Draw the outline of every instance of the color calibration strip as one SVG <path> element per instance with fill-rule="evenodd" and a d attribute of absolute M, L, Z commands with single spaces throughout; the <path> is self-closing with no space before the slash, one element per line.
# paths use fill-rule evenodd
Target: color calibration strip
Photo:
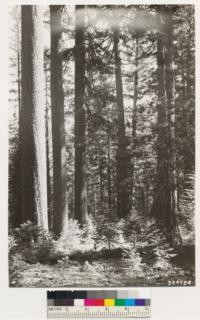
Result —
<path fill-rule="evenodd" d="M 47 294 L 48 309 L 47 316 L 50 318 L 56 317 L 75 318 L 141 318 L 150 318 L 150 294 L 149 290 L 145 290 L 141 289 L 141 290 L 97 290 L 79 291 L 81 290 L 73 291 L 48 291 Z"/>

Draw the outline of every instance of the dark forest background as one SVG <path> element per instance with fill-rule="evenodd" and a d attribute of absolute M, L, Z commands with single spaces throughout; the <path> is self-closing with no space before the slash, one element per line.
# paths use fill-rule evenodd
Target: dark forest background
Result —
<path fill-rule="evenodd" d="M 194 285 L 194 199 L 195 159 L 195 70 L 194 9 L 193 5 L 85 6 L 10 6 L 10 20 L 9 77 L 10 81 L 9 102 L 9 248 L 10 286 L 57 286 L 182 285 Z"/>

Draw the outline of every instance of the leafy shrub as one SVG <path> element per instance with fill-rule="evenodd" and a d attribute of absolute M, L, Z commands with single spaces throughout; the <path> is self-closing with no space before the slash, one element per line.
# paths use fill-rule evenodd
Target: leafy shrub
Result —
<path fill-rule="evenodd" d="M 14 286 L 18 286 L 18 284 L 20 277 L 21 273 L 20 275 L 19 269 L 22 271 L 25 267 L 23 262 L 22 260 L 22 256 L 20 252 L 18 252 L 18 246 L 16 238 L 14 237 L 12 233 L 13 232 L 12 230 L 8 238 L 8 242 L 9 258 L 9 284 L 11 287 Z"/>
<path fill-rule="evenodd" d="M 140 214 L 135 212 L 133 216 L 133 214 L 131 214 L 125 218 L 123 231 L 125 239 L 130 242 L 133 246 L 135 248 L 139 248 L 149 246 L 156 246 L 160 244 L 164 244 L 166 243 L 166 239 L 165 237 L 157 225 L 156 221 L 154 217 L 146 216 L 144 216 Z"/>
<path fill-rule="evenodd" d="M 178 215 L 178 222 L 182 238 L 183 244 L 186 245 L 194 245 L 195 243 L 194 213 L 195 211 L 195 175 L 193 174 L 186 174 L 186 175 L 182 177 L 182 190 L 180 190 L 179 208 Z"/>
<path fill-rule="evenodd" d="M 124 254 L 124 259 L 123 259 L 125 267 L 126 265 L 127 272 L 130 276 L 131 273 L 134 277 L 135 275 L 135 273 L 141 274 L 142 271 L 143 273 L 143 269 L 145 265 L 146 264 L 142 262 L 142 258 L 139 252 L 138 253 L 136 249 L 132 249 L 134 250 L 130 250 Z"/>
<path fill-rule="evenodd" d="M 112 219 L 107 215 L 100 214 L 95 218 L 94 223 L 94 228 L 93 239 L 95 243 L 95 249 L 101 250 L 102 248 L 106 248 L 110 251 L 116 248 L 125 248 L 127 245 L 124 240 L 123 231 L 123 227 L 124 223 L 123 219 L 119 220 L 118 218 L 112 217 Z"/>
<path fill-rule="evenodd" d="M 21 253 L 22 257 L 26 262 L 33 263 L 41 262 L 42 263 L 56 263 L 58 259 L 63 258 L 63 253 L 57 249 L 57 245 L 55 240 L 54 240 L 52 235 L 46 232 L 41 228 L 28 221 L 28 222 L 24 223 L 18 228 L 15 229 L 15 234 L 16 244 L 15 251 Z"/>
<path fill-rule="evenodd" d="M 154 249 L 155 257 L 156 255 L 156 260 L 153 266 L 155 268 L 153 269 L 164 270 L 168 270 L 174 268 L 171 262 L 171 258 L 175 256 L 177 256 L 177 254 L 172 252 L 175 249 L 168 247 L 170 246 L 166 245 L 164 246 L 157 247 Z"/>
<path fill-rule="evenodd" d="M 69 219 L 68 225 L 68 229 L 66 233 L 62 235 L 58 241 L 57 246 L 59 250 L 68 255 L 77 250 L 77 247 L 81 252 L 85 252 L 94 249 L 94 245 L 93 234 L 94 231 L 93 222 L 90 218 L 87 223 L 82 229 L 79 224 L 76 220 Z"/>
<path fill-rule="evenodd" d="M 8 236 L 8 244 L 9 256 L 10 256 L 16 251 L 17 247 L 17 241 L 15 237 L 11 234 L 11 235 Z"/>
<path fill-rule="evenodd" d="M 173 269 L 172 258 L 178 254 L 174 252 L 174 248 L 171 248 L 166 238 L 161 231 L 158 226 L 154 217 L 144 216 L 139 213 L 135 212 L 133 216 L 133 213 L 126 217 L 123 228 L 124 236 L 127 242 L 129 242 L 132 247 L 131 253 L 129 256 L 133 262 L 132 270 L 142 271 L 143 268 L 146 269 L 152 268 L 158 271 L 168 271 Z"/>

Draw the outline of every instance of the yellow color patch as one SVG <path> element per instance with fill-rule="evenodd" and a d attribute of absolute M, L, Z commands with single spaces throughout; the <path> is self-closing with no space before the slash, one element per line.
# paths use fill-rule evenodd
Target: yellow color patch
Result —
<path fill-rule="evenodd" d="M 113 299 L 104 299 L 104 306 L 115 306 L 115 300 Z"/>

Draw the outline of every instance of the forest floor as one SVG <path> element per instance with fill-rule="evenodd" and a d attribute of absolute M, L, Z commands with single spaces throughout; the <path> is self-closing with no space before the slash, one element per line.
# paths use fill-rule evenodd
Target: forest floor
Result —
<path fill-rule="evenodd" d="M 58 262 L 54 264 L 45 264 L 39 263 L 31 264 L 24 261 L 16 256 L 14 277 L 10 281 L 10 287 L 98 287 L 103 286 L 107 287 L 128 286 L 168 286 L 172 285 L 177 286 L 191 286 L 195 285 L 194 274 L 194 261 L 190 261 L 189 256 L 176 257 L 173 263 L 165 261 L 160 261 L 160 263 L 152 264 L 138 262 L 134 263 L 133 258 L 109 258 L 103 259 L 103 258 L 91 261 L 86 260 L 81 262 L 77 260 L 58 260 Z"/>

